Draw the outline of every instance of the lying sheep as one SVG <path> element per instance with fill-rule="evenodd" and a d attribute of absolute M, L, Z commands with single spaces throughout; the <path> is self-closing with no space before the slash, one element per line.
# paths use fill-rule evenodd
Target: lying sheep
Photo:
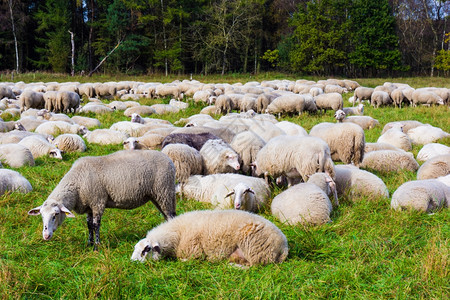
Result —
<path fill-rule="evenodd" d="M 203 160 L 198 150 L 194 148 L 184 144 L 169 144 L 164 147 L 161 152 L 167 155 L 173 162 L 175 166 L 176 172 L 176 180 L 181 183 L 186 182 L 191 175 L 202 174 L 203 164 Z"/>
<path fill-rule="evenodd" d="M 168 104 L 155 104 L 150 106 L 155 112 L 155 114 L 162 115 L 160 114 L 173 113 L 177 113 L 181 110 L 179 108 Z"/>
<path fill-rule="evenodd" d="M 424 144 L 432 143 L 444 138 L 450 137 L 450 134 L 442 130 L 441 128 L 432 126 L 428 124 L 420 126 L 419 126 L 409 130 L 407 133 L 413 144 L 419 144 L 426 145 Z"/>
<path fill-rule="evenodd" d="M 23 138 L 18 144 L 24 146 L 28 148 L 32 154 L 34 159 L 36 159 L 43 156 L 47 156 L 58 159 L 62 159 L 62 155 L 61 150 L 57 148 L 43 137 L 39 135 L 34 135 Z"/>
<path fill-rule="evenodd" d="M 206 258 L 211 261 L 226 259 L 243 264 L 253 265 L 257 264 L 280 263 L 286 259 L 288 254 L 288 246 L 286 237 L 274 224 L 262 217 L 248 212 L 231 210 L 195 211 L 186 213 L 160 225 L 148 232 L 147 236 L 136 244 L 131 259 L 143 262 L 149 253 L 154 261 L 164 257 L 175 257 L 181 260 Z"/>
<path fill-rule="evenodd" d="M 282 121 L 275 124 L 275 126 L 279 128 L 283 131 L 288 135 L 294 135 L 307 136 L 308 134 L 306 130 L 302 127 L 294 123 L 287 121 Z"/>
<path fill-rule="evenodd" d="M 388 198 L 389 194 L 388 190 L 385 184 L 379 177 L 374 174 L 351 165 L 336 165 L 335 167 L 336 177 L 335 181 L 338 195 L 341 196 L 348 193 L 353 196 L 360 195 L 364 195 L 370 197 L 367 199 L 371 199 L 373 197 L 383 197 Z"/>
<path fill-rule="evenodd" d="M 124 145 L 124 149 L 141 150 L 143 149 L 146 150 L 150 149 L 151 150 L 161 149 L 162 145 L 163 142 L 165 137 L 159 134 L 153 133 L 147 133 L 142 136 L 137 138 L 134 137 L 130 137 L 123 142 Z"/>
<path fill-rule="evenodd" d="M 374 89 L 373 88 L 363 87 L 360 87 L 356 88 L 354 93 L 355 101 L 356 102 L 361 103 L 362 100 L 370 100 L 374 91 Z"/>
<path fill-rule="evenodd" d="M 29 181 L 19 173 L 15 171 L 6 169 L 0 169 L 0 195 L 2 195 L 9 191 L 10 192 L 14 192 L 16 191 L 22 193 L 27 193 L 32 191 L 32 187 Z"/>
<path fill-rule="evenodd" d="M 267 143 L 256 134 L 251 131 L 245 131 L 236 135 L 233 139 L 230 145 L 233 149 L 239 156 L 242 161 L 241 166 L 242 164 L 242 171 L 247 174 L 251 169 L 251 165 L 256 159 L 258 153 L 264 146 Z"/>
<path fill-rule="evenodd" d="M 378 108 L 381 106 L 386 106 L 392 104 L 393 102 L 388 93 L 384 91 L 375 91 L 372 93 L 371 100 L 371 104 L 375 109 L 375 107 Z"/>
<path fill-rule="evenodd" d="M 220 139 L 212 139 L 207 141 L 200 150 L 200 153 L 203 159 L 203 171 L 204 175 L 220 173 L 231 173 L 240 169 L 239 156 L 227 143 Z"/>
<path fill-rule="evenodd" d="M 447 146 L 442 144 L 436 143 L 430 143 L 425 145 L 424 145 L 417 155 L 417 160 L 426 161 L 431 158 L 435 156 L 441 155 L 450 154 L 450 147 Z"/>
<path fill-rule="evenodd" d="M 272 215 L 273 215 L 282 222 L 285 222 L 290 225 L 303 224 L 320 225 L 331 222 L 330 215 L 332 208 L 332 204 L 328 196 L 335 195 L 335 183 L 327 173 L 317 173 L 311 176 L 307 183 L 299 183 L 289 188 L 278 195 L 273 200 L 271 206 Z"/>
<path fill-rule="evenodd" d="M 110 128 L 112 130 L 119 131 L 133 137 L 137 137 L 141 136 L 146 133 L 149 129 L 146 125 L 129 121 L 120 121 L 111 125 Z"/>
<path fill-rule="evenodd" d="M 450 200 L 450 187 L 435 179 L 430 179 L 426 180 L 422 180 L 410 181 L 403 184 L 392 194 L 391 207 L 396 210 L 411 209 L 428 213 L 431 213 L 436 211 L 443 207 L 448 207 Z"/>
<path fill-rule="evenodd" d="M 57 136 L 57 135 L 65 133 L 71 133 L 83 135 L 87 133 L 87 128 L 81 125 L 76 124 L 72 125 L 66 122 L 62 121 L 48 121 L 38 126 L 35 130 L 35 132 L 42 134 Z"/>
<path fill-rule="evenodd" d="M 378 138 L 377 143 L 383 143 L 392 145 L 405 151 L 409 151 L 412 150 L 412 146 L 411 141 L 407 134 L 403 133 L 402 129 L 403 125 L 399 125 L 388 130 Z"/>
<path fill-rule="evenodd" d="M 270 195 L 270 190 L 268 185 L 263 179 L 236 174 L 213 174 L 205 176 L 191 176 L 184 184 L 180 186 L 180 191 L 182 195 L 189 199 L 194 199 L 198 201 L 210 203 L 215 207 L 221 209 L 227 209 L 231 208 L 249 211 L 256 212 L 263 208 L 268 202 Z"/>
<path fill-rule="evenodd" d="M 322 109 L 325 114 L 326 110 L 330 109 L 336 111 L 343 108 L 343 99 L 341 94 L 337 93 L 330 93 L 326 94 L 321 94 L 315 97 L 314 98 L 317 108 L 320 112 Z"/>
<path fill-rule="evenodd" d="M 84 113 L 88 113 L 103 114 L 112 113 L 114 110 L 102 104 L 92 103 L 93 104 L 89 103 L 85 105 L 78 111 Z"/>
<path fill-rule="evenodd" d="M 64 152 L 85 152 L 86 150 L 86 145 L 84 141 L 79 135 L 73 134 L 62 134 L 55 138 L 52 143 L 59 149 Z"/>
<path fill-rule="evenodd" d="M 450 174 L 450 154 L 446 154 L 444 155 L 439 155 L 429 159 L 418 169 L 417 176 L 417 180 L 432 179 L 436 178 Z"/>
<path fill-rule="evenodd" d="M 0 147 L 0 161 L 3 163 L 8 165 L 13 168 L 18 168 L 27 165 L 32 166 L 36 165 L 32 154 L 28 148 L 22 145 L 16 144 L 2 144 Z"/>
<path fill-rule="evenodd" d="M 70 119 L 72 119 L 72 121 L 79 125 L 85 126 L 87 129 L 91 129 L 97 127 L 101 127 L 101 125 L 102 125 L 98 119 L 94 118 L 87 117 L 81 116 L 74 116 Z"/>
<path fill-rule="evenodd" d="M 364 130 L 371 129 L 379 125 L 379 121 L 369 116 L 352 116 L 346 117 L 346 113 L 342 110 L 337 110 L 334 116 L 337 121 L 337 122 L 344 123 L 354 123 L 360 126 Z"/>
<path fill-rule="evenodd" d="M 364 113 L 364 106 L 361 102 L 357 107 L 343 107 L 342 109 L 344 112 L 346 116 L 355 115 L 363 115 Z"/>
<path fill-rule="evenodd" d="M 3 122 L 5 121 L 0 121 L 0 132 L 8 132 L 16 129 L 17 130 L 25 131 L 26 129 L 21 123 L 20 121 L 14 122 L 16 121 L 11 121 Z"/>
<path fill-rule="evenodd" d="M 419 166 L 417 162 L 416 162 L 412 153 L 403 151 L 387 150 L 379 150 L 377 151 L 373 151 L 365 154 L 364 158 L 360 166 L 362 168 L 369 168 L 377 171 L 386 172 L 397 172 L 402 169 L 414 172 L 418 170 Z"/>
<path fill-rule="evenodd" d="M 215 139 L 221 139 L 215 135 L 208 132 L 204 132 L 202 133 L 173 133 L 167 136 L 164 140 L 162 144 L 162 148 L 170 144 L 185 144 L 199 151 L 208 140 Z"/>
<path fill-rule="evenodd" d="M 365 143 L 365 148 L 364 152 L 366 153 L 374 151 L 383 150 L 390 150 L 401 151 L 405 151 L 390 144 L 382 143 L 376 142 L 378 143 Z"/>
<path fill-rule="evenodd" d="M 139 106 L 127 108 L 124 112 L 124 115 L 128 117 L 130 117 L 135 113 L 140 115 L 141 116 L 149 116 L 156 113 L 155 109 L 153 107 L 144 105 L 141 105 Z"/>
<path fill-rule="evenodd" d="M 327 172 L 333 179 L 335 175 L 334 165 L 331 159 L 330 150 L 327 144 L 320 138 L 308 136 L 303 137 L 297 136 L 288 136 L 284 135 L 272 139 L 258 152 L 256 160 L 253 164 L 255 168 L 254 172 L 258 176 L 264 174 L 267 182 L 269 174 L 275 178 L 282 175 L 286 176 L 290 185 L 299 178 L 306 182 L 309 177 L 317 172 Z"/>
<path fill-rule="evenodd" d="M 310 134 L 312 136 L 318 137 L 324 140 L 329 145 L 332 159 L 335 160 L 339 160 L 347 164 L 352 163 L 357 166 L 362 162 L 364 155 L 365 139 L 364 130 L 358 125 L 351 123 L 321 123 L 316 125 L 311 129 Z"/>
<path fill-rule="evenodd" d="M 130 136 L 127 134 L 119 131 L 108 129 L 95 129 L 97 130 L 87 132 L 84 136 L 88 142 L 89 143 L 104 145 L 117 144 L 121 144 Z"/>
<path fill-rule="evenodd" d="M 175 217 L 175 168 L 171 160 L 165 155 L 157 151 L 128 151 L 124 150 L 104 156 L 92 157 L 84 157 L 77 160 L 41 206 L 31 209 L 27 214 L 32 215 L 41 215 L 43 222 L 43 238 L 47 240 L 51 239 L 53 233 L 66 217 L 75 217 L 71 210 L 80 214 L 87 213 L 87 223 L 89 231 L 89 243 L 93 245 L 95 233 L 95 246 L 100 243 L 100 228 L 101 218 L 105 209 L 110 208 L 132 209 L 140 206 L 151 200 L 166 219 Z"/>
<path fill-rule="evenodd" d="M 404 121 L 396 121 L 387 123 L 383 128 L 382 133 L 383 134 L 388 130 L 393 127 L 400 125 L 402 126 L 402 130 L 404 133 L 408 133 L 409 130 L 419 126 L 425 125 L 424 124 L 418 121 L 412 120 L 406 120 Z"/>

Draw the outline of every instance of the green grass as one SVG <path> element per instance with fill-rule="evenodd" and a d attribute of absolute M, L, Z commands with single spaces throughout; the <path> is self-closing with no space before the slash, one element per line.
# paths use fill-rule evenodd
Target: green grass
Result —
<path fill-rule="evenodd" d="M 103 155 L 119 150 L 121 146 L 106 146 L 88 145 L 87 153 L 78 154 L 64 154 L 64 161 L 47 158 L 36 160 L 36 166 L 16 169 L 32 183 L 33 191 L 27 194 L 9 193 L 0 196 L 0 299 L 28 298 L 37 299 L 96 299 L 165 299 L 169 298 L 230 299 L 301 299 L 334 298 L 367 299 L 392 298 L 445 299 L 450 297 L 450 210 L 444 209 L 431 215 L 414 212 L 397 212 L 390 209 L 390 199 L 365 197 L 355 198 L 341 197 L 339 207 L 332 214 L 333 223 L 315 227 L 283 225 L 270 215 L 270 209 L 263 210 L 261 214 L 276 224 L 287 235 L 290 251 L 288 259 L 280 265 L 255 266 L 245 270 L 232 267 L 226 261 L 214 263 L 198 260 L 183 262 L 175 260 L 149 261 L 143 264 L 131 262 L 130 257 L 136 242 L 145 236 L 146 232 L 164 220 L 151 203 L 131 211 L 107 209 L 102 220 L 101 234 L 102 242 L 97 253 L 87 246 L 87 228 L 84 215 L 79 215 L 74 219 L 66 219 L 49 242 L 42 240 L 42 218 L 28 216 L 27 211 L 43 202 L 78 157 Z M 367 106 L 364 112 L 380 121 L 381 127 L 366 131 L 366 141 L 375 142 L 385 123 L 395 120 L 415 119 L 450 131 L 450 109 L 443 107 L 425 107 L 396 109 L 391 107 L 375 109 Z M 404 182 L 415 179 L 415 173 L 405 171 L 397 173 L 376 173 L 386 184 L 391 194 Z M 315 124 L 325 121 L 334 122 L 333 115 L 330 111 L 323 115 L 307 115 L 282 118 L 302 125 L 307 131 Z M 193 210 L 211 208 L 207 205 L 190 200 L 182 200 L 177 202 L 177 214 Z M 97 117 L 105 128 L 115 122 L 126 119 L 120 111 L 107 115 L 87 115 Z M 172 122 L 199 112 L 202 106 L 192 104 L 186 111 L 161 117 Z M 448 80 L 440 85 L 417 79 L 418 85 L 450 86 Z M 152 104 L 162 100 L 144 99 L 142 104 Z M 375 85 L 386 81 L 409 82 L 392 79 L 379 79 Z M 421 147 L 415 145 L 412 153 L 417 154 Z M 273 192 L 274 196 L 283 190 L 277 187 Z M 450 147 L 450 138 L 442 142 Z M 60 80 L 49 76 L 45 81 Z M 100 76 L 91 81 L 101 81 Z M 219 82 L 221 77 L 212 78 Z"/>

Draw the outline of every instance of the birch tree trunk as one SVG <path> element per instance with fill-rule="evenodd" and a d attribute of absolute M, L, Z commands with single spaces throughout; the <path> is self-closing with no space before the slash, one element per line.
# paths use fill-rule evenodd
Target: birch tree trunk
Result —
<path fill-rule="evenodd" d="M 72 47 L 71 56 L 71 75 L 73 78 L 74 74 L 74 61 L 75 51 L 74 36 L 73 31 L 72 33 L 69 29 L 68 33 L 69 32 L 71 36 L 71 49 Z"/>
<path fill-rule="evenodd" d="M 16 73 L 19 73 L 19 62 L 18 45 L 16 33 L 14 20 L 12 6 L 12 0 L 9 0 L 8 2 L 9 6 L 11 22 L 12 26 L 12 30 L 14 39 L 15 48 L 16 66 Z"/>

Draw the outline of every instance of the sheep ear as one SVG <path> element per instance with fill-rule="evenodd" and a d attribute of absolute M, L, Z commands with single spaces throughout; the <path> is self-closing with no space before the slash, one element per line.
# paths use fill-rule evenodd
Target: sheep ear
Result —
<path fill-rule="evenodd" d="M 42 206 L 37 206 L 39 207 L 34 208 L 29 211 L 28 210 L 28 215 L 40 215 L 40 210 Z"/>
<path fill-rule="evenodd" d="M 59 208 L 61 211 L 65 213 L 66 217 L 73 218 L 75 218 L 75 215 L 63 205 L 60 205 Z"/>
<path fill-rule="evenodd" d="M 140 255 L 145 257 L 147 254 L 147 253 L 151 251 L 153 249 L 148 245 L 146 245 L 142 251 L 141 253 L 142 254 Z"/>
<path fill-rule="evenodd" d="M 234 190 L 230 192 L 225 196 L 225 198 L 229 197 L 235 193 Z"/>
<path fill-rule="evenodd" d="M 245 191 L 253 194 L 255 194 L 255 192 L 250 188 L 249 188 Z"/>
<path fill-rule="evenodd" d="M 161 254 L 161 249 L 159 245 L 160 244 L 156 244 L 152 247 L 152 251 L 157 253 L 160 254 Z"/>

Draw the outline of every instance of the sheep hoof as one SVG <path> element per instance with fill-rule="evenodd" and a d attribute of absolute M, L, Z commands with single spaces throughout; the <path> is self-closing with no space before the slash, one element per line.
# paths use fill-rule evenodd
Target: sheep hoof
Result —
<path fill-rule="evenodd" d="M 245 270 L 249 269 L 249 266 L 239 264 L 230 262 L 229 265 L 233 267 Z"/>

